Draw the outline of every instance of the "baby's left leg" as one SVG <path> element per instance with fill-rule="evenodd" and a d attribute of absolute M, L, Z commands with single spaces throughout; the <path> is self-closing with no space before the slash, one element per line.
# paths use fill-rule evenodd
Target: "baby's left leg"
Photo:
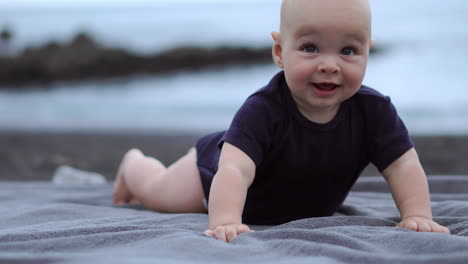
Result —
<path fill-rule="evenodd" d="M 167 168 L 158 160 L 151 157 L 144 156 L 142 152 L 136 149 L 128 151 L 121 163 L 116 179 L 114 190 L 114 203 L 120 204 L 136 200 L 141 201 L 147 208 L 162 212 L 183 213 L 199 213 L 207 211 L 203 203 L 204 195 L 200 177 L 196 163 L 196 151 L 193 147 L 188 153 L 173 164 Z"/>

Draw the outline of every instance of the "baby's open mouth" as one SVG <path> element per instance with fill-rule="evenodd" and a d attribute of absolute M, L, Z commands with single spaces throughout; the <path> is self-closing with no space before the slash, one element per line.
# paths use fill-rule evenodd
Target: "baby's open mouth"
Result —
<path fill-rule="evenodd" d="M 313 84 L 317 89 L 322 90 L 330 91 L 335 89 L 340 86 L 333 83 L 313 83 Z"/>

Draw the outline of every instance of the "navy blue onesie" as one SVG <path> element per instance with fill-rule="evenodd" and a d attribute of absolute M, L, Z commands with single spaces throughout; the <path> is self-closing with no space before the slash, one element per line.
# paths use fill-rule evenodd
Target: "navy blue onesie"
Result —
<path fill-rule="evenodd" d="M 338 112 L 334 119 L 324 125 L 312 122 L 302 115 L 297 108 L 285 81 L 284 72 L 280 72 L 272 78 L 269 84 L 251 95 L 237 112 L 228 130 L 207 135 L 197 142 L 197 163 L 200 173 L 205 195 L 208 200 L 212 180 L 217 170 L 220 152 L 223 142 L 228 142 L 239 148 L 253 160 L 256 166 L 255 178 L 248 191 L 243 214 L 243 222 L 249 224 L 270 225 L 279 224 L 298 219 L 311 217 L 330 216 L 340 207 L 352 186 L 367 165 L 371 162 L 381 171 L 414 146 L 407 131 L 389 98 L 370 88 L 363 85 L 356 94 L 342 103 Z"/>

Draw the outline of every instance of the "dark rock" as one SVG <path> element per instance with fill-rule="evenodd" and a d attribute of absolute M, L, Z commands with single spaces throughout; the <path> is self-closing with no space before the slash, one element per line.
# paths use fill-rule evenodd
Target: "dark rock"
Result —
<path fill-rule="evenodd" d="M 8 27 L 4 27 L 0 33 L 0 39 L 3 41 L 8 41 L 12 38 L 12 34 L 11 30 Z"/>
<path fill-rule="evenodd" d="M 161 74 L 184 70 L 198 70 L 206 68 L 240 64 L 272 63 L 271 52 L 271 47 L 258 48 L 232 47 L 225 46 L 214 48 L 188 47 L 180 47 L 160 53 L 145 56 L 136 54 L 120 49 L 103 47 L 97 43 L 88 35 L 80 32 L 70 43 L 63 44 L 52 42 L 40 47 L 26 49 L 16 57 L 0 57 L 0 88 L 8 86 L 22 87 L 26 84 L 33 83 L 48 83 L 56 81 L 69 81 L 96 78 L 106 78 L 131 75 L 136 73 Z"/>
<path fill-rule="evenodd" d="M 35 83 L 48 83 L 61 80 L 77 80 L 93 78 L 102 78 L 122 76 L 139 73 L 159 74 L 182 70 L 197 70 L 208 67 L 238 64 L 246 64 L 271 61 L 270 48 L 256 49 L 225 47 L 220 47 L 211 49 L 195 47 L 179 47 L 162 53 L 145 56 L 131 53 L 121 49 L 103 47 L 95 42 L 90 36 L 80 32 L 70 43 L 62 44 L 52 42 L 40 47 L 26 49 L 16 57 L 10 58 L 0 58 L 0 85 L 15 85 L 20 88 L 22 84 Z"/>

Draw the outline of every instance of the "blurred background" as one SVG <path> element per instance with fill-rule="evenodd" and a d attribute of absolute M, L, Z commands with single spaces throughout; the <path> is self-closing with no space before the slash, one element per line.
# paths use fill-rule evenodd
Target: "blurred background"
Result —
<path fill-rule="evenodd" d="M 117 73 L 110 78 L 79 76 L 71 81 L 38 80 L 29 82 L 27 74 L 19 76 L 18 84 L 4 83 L 0 86 L 0 129 L 77 131 L 114 130 L 130 131 L 177 130 L 215 130 L 225 128 L 236 110 L 249 94 L 265 84 L 277 70 L 270 59 L 262 58 L 258 60 L 209 67 L 200 66 L 194 71 L 186 68 L 154 74 L 145 74 L 144 70 L 121 76 Z M 150 56 L 183 46 L 182 53 L 191 47 L 216 48 L 222 46 L 259 49 L 271 46 L 270 31 L 278 29 L 280 0 L 219 1 L 199 0 L 108 1 L 104 0 L 85 1 L 21 0 L 0 2 L 0 26 L 4 34 L 1 48 L 3 56 L 18 56 L 27 48 L 44 46 L 52 42 L 58 45 L 69 43 L 80 33 L 85 33 L 103 47 L 118 48 L 143 56 Z M 468 90 L 466 84 L 468 73 L 468 29 L 468 2 L 463 0 L 389 1 L 373 1 L 372 5 L 374 38 L 379 51 L 371 56 L 365 83 L 390 96 L 413 134 L 468 134 Z M 188 57 L 183 63 L 189 65 L 194 62 Z M 112 62 L 99 66 L 112 67 Z M 48 57 L 43 55 L 42 62 L 46 63 Z M 120 66 L 126 67 L 123 59 Z"/>
<path fill-rule="evenodd" d="M 270 58 L 271 31 L 278 30 L 280 0 L 149 0 L 89 0 L 85 1 L 59 0 L 18 0 L 0 2 L 0 130 L 17 132 L 88 133 L 190 133 L 199 134 L 226 128 L 235 112 L 249 94 L 266 84 L 278 70 Z M 468 0 L 399 0 L 389 1 L 371 0 L 373 11 L 373 36 L 376 42 L 376 50 L 371 55 L 364 83 L 391 97 L 411 133 L 417 136 L 455 136 L 459 138 L 468 135 L 468 48 Z M 5 154 L 3 159 L 13 159 Z"/>

